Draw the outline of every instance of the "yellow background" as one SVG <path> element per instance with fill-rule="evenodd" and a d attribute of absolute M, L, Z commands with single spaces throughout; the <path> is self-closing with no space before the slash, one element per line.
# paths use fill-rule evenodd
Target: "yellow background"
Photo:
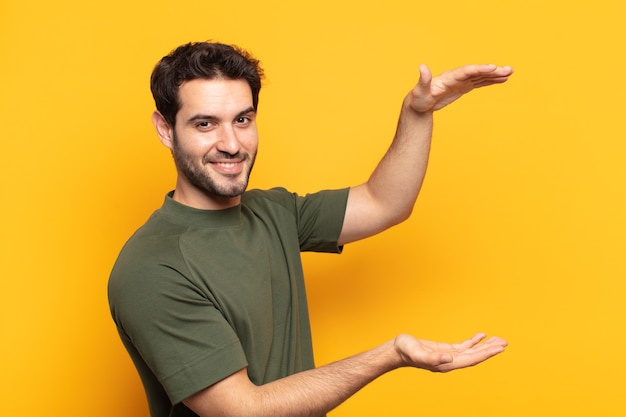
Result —
<path fill-rule="evenodd" d="M 213 39 L 246 47 L 262 60 L 268 76 L 260 100 L 260 152 L 252 183 L 255 188 L 282 185 L 300 193 L 359 183 L 366 179 L 391 140 L 401 100 L 417 79 L 418 64 L 427 63 L 436 72 L 474 61 L 514 65 L 516 72 L 508 84 L 479 90 L 436 115 L 435 138 L 426 182 L 411 220 L 385 233 L 346 248 L 344 256 L 305 254 L 317 362 L 321 364 L 364 350 L 405 331 L 426 338 L 456 341 L 479 331 L 501 335 L 511 342 L 506 353 L 478 367 L 444 375 L 404 369 L 382 377 L 333 412 L 332 416 L 626 416 L 625 392 L 624 325 L 626 208 L 624 31 L 625 5 L 619 0 L 586 2 L 532 0 L 412 2 L 393 0 L 371 4 L 357 0 L 304 2 L 254 1 L 217 2 L 125 1 L 92 2 L 64 0 L 54 2 L 3 0 L 0 4 L 0 78 L 2 275 L 0 293 L 2 416 L 148 416 L 142 388 L 109 318 L 106 296 L 107 275 L 123 242 L 160 203 L 175 181 L 171 158 L 157 140 L 149 119 L 153 106 L 147 82 L 154 63 L 176 45 L 192 40 Z"/>

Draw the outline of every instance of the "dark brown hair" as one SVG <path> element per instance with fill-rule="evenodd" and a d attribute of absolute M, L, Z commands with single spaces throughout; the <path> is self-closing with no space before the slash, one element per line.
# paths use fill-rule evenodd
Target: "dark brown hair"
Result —
<path fill-rule="evenodd" d="M 152 93 L 157 109 L 171 126 L 174 127 L 176 115 L 181 106 L 178 97 L 179 88 L 184 82 L 196 79 L 243 79 L 248 83 L 251 89 L 254 109 L 257 109 L 263 71 L 258 60 L 246 51 L 236 46 L 210 42 L 195 42 L 180 46 L 159 61 L 152 72 L 150 83 Z"/>

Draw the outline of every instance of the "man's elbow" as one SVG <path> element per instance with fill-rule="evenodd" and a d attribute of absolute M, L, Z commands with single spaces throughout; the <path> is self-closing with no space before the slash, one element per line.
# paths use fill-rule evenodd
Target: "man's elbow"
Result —
<path fill-rule="evenodd" d="M 414 205 L 411 204 L 403 209 L 404 210 L 398 210 L 398 212 L 393 215 L 390 219 L 390 223 L 388 227 L 392 227 L 401 223 L 402 223 L 410 218 L 413 212 Z"/>

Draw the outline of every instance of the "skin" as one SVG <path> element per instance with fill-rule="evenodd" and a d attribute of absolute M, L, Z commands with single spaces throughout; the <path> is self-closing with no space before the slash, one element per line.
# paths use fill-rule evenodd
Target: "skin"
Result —
<path fill-rule="evenodd" d="M 374 379 L 392 370 L 403 367 L 412 367 L 437 372 L 444 372 L 476 365 L 504 351 L 508 342 L 498 337 L 486 338 L 480 333 L 462 342 L 454 344 L 433 342 L 403 335 L 365 352 L 312 370 L 301 372 L 261 386 L 254 385 L 249 379 L 245 368 L 186 399 L 184 403 L 199 416 L 266 416 L 279 417 L 320 416 L 333 409 Z M 201 209 L 220 209 L 238 205 L 257 151 L 258 139 L 250 90 L 243 80 L 218 80 L 191 80 L 180 87 L 179 96 L 182 104 L 173 130 L 158 112 L 153 113 L 153 122 L 162 143 L 173 152 L 178 174 L 174 199 L 184 204 Z M 446 106 L 476 88 L 505 82 L 512 73 L 512 68 L 493 65 L 469 65 L 445 72 L 434 79 L 428 67 L 421 65 L 419 82 L 404 99 L 395 136 L 390 147 L 366 182 L 350 189 L 346 213 L 339 243 L 344 244 L 371 236 L 405 220 L 409 217 L 425 176 L 432 133 L 433 112 Z M 190 180 L 190 169 L 199 177 L 207 177 L 210 181 Z"/>

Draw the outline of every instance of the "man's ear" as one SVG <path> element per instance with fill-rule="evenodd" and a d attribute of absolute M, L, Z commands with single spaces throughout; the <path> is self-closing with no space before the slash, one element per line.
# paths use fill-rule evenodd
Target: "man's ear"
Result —
<path fill-rule="evenodd" d="M 159 111 L 155 110 L 152 114 L 152 122 L 156 130 L 158 136 L 162 144 L 169 149 L 173 149 L 173 129 L 163 116 Z"/>

